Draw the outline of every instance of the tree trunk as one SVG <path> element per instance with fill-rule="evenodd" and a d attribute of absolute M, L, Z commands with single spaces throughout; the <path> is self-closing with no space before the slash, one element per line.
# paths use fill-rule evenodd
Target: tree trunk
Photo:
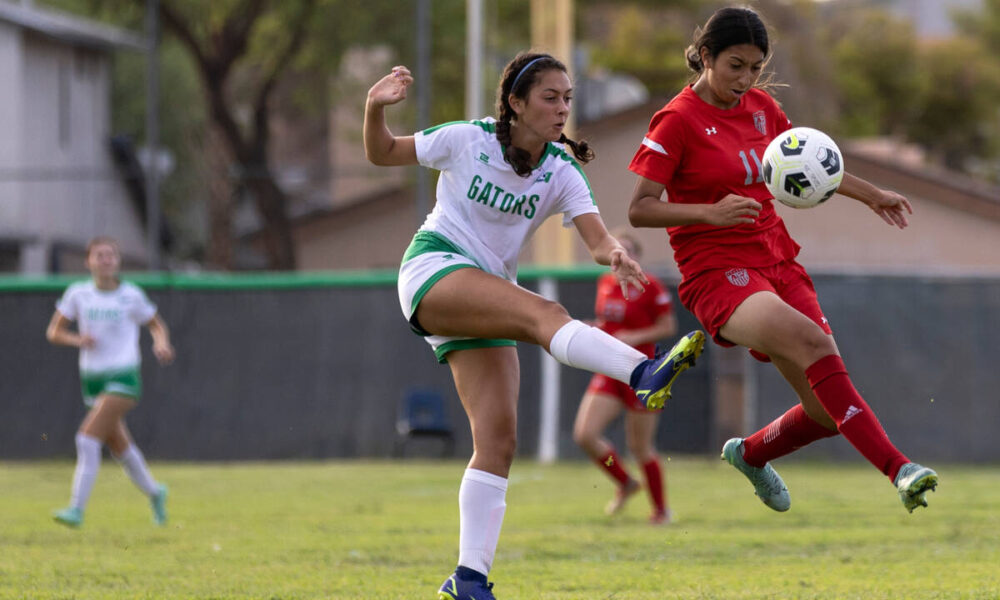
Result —
<path fill-rule="evenodd" d="M 255 172 L 245 183 L 246 189 L 251 193 L 258 212 L 265 222 L 262 232 L 264 247 L 267 257 L 269 270 L 294 270 L 296 266 L 295 249 L 291 229 L 291 223 L 287 213 L 287 197 L 276 183 L 266 165 L 256 167 Z"/>
<path fill-rule="evenodd" d="M 209 227 L 206 257 L 206 261 L 213 269 L 230 270 L 233 264 L 233 236 L 234 188 L 230 172 L 231 156 L 227 145 L 217 127 L 210 125 L 204 148 L 206 160 L 206 179 L 209 188 L 208 201 L 208 213 Z"/>

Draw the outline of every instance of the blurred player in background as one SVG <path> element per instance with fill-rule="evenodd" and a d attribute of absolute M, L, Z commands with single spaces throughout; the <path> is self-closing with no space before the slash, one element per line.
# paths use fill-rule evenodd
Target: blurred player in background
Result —
<path fill-rule="evenodd" d="M 653 359 L 602 331 L 571 318 L 562 306 L 516 285 L 517 258 L 524 244 L 547 216 L 562 212 L 564 226 L 574 225 L 597 264 L 609 265 L 620 287 L 641 289 L 648 281 L 640 267 L 605 227 L 578 161 L 587 162 L 593 155 L 586 143 L 569 140 L 564 133 L 573 90 L 565 66 L 550 55 L 524 52 L 508 63 L 501 78 L 497 98 L 498 118 L 448 123 L 407 136 L 395 137 L 385 123 L 384 107 L 402 101 L 413 78 L 406 67 L 396 67 L 368 91 L 363 134 L 367 156 L 372 163 L 385 166 L 418 164 L 439 170 L 436 204 L 404 253 L 399 276 L 400 304 L 413 330 L 427 339 L 439 361 L 448 363 L 472 431 L 474 450 L 459 491 L 460 541 L 458 567 L 439 589 L 440 599 L 489 600 L 494 598 L 488 579 L 504 515 L 508 473 L 515 453 L 519 371 L 515 340 L 540 345 L 562 363 L 606 375 L 631 386 L 647 406 L 661 406 L 675 377 L 694 362 L 705 341 L 700 331 L 688 335 L 663 357 Z M 575 160 L 561 145 L 571 148 Z"/>
<path fill-rule="evenodd" d="M 601 374 L 594 374 L 579 407 L 574 427 L 574 440 L 588 455 L 617 484 L 616 493 L 604 511 L 610 515 L 618 513 L 630 497 L 640 489 L 640 483 L 629 474 L 611 442 L 603 434 L 608 425 L 626 408 L 624 421 L 626 442 L 630 452 L 642 469 L 653 509 L 649 522 L 655 524 L 669 523 L 672 517 L 667 497 L 665 480 L 655 445 L 655 439 L 660 411 L 650 411 L 642 404 L 628 385 Z M 676 334 L 677 326 L 670 294 L 654 276 L 647 274 L 648 283 L 644 290 L 630 289 L 627 298 L 612 274 L 607 273 L 598 278 L 595 304 L 596 326 L 649 356 L 654 356 L 656 342 Z M 641 259 L 641 248 L 637 240 L 623 230 L 615 230 L 612 234 L 636 262 Z"/>
<path fill-rule="evenodd" d="M 790 498 L 786 486 L 768 462 L 819 439 L 842 434 L 858 451 L 893 482 L 907 511 L 926 504 L 925 492 L 938 484 L 937 473 L 910 461 L 890 441 L 874 413 L 854 387 L 820 306 L 811 278 L 795 259 L 800 248 L 787 232 L 760 173 L 760 160 L 769 142 L 792 125 L 783 110 L 758 81 L 769 53 L 768 32 L 760 17 L 748 7 L 719 9 L 695 34 L 695 43 L 685 51 L 688 64 L 697 78 L 656 114 L 629 168 L 639 176 L 629 210 L 630 223 L 639 227 L 666 227 L 682 277 L 677 295 L 721 346 L 743 345 L 759 360 L 772 362 L 802 401 L 752 436 L 728 440 L 721 456 L 750 479 L 762 501 L 776 511 L 789 510 Z M 864 203 L 890 225 L 905 229 L 910 205 L 904 197 L 846 173 L 838 192 Z"/>
<path fill-rule="evenodd" d="M 79 527 L 101 464 L 102 447 L 105 443 L 134 484 L 149 498 L 155 523 L 162 525 L 166 522 L 167 487 L 154 480 L 140 450 L 135 446 L 124 420 L 126 414 L 135 407 L 141 396 L 139 333 L 140 324 L 148 327 L 153 339 L 153 353 L 161 364 L 168 364 L 175 358 L 169 332 L 156 307 L 137 286 L 119 279 L 121 259 L 117 242 L 110 237 L 96 237 L 87 246 L 86 264 L 92 275 L 92 280 L 71 284 L 59 301 L 46 333 L 47 340 L 54 344 L 80 348 L 79 366 L 83 400 L 89 410 L 76 435 L 77 461 L 73 481 L 70 505 L 54 514 L 55 521 L 71 527 Z M 77 333 L 69 328 L 71 321 L 77 321 Z"/>

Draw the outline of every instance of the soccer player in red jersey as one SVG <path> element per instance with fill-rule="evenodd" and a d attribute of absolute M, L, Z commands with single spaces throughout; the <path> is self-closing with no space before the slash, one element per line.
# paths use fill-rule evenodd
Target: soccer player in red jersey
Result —
<path fill-rule="evenodd" d="M 757 359 L 773 362 L 802 402 L 747 439 L 733 438 L 724 445 L 722 457 L 750 478 L 759 497 L 771 508 L 782 512 L 791 506 L 788 490 L 769 462 L 816 440 L 840 434 L 893 482 L 907 510 L 926 505 L 925 492 L 938 484 L 936 472 L 912 462 L 893 446 L 872 410 L 852 384 L 807 272 L 795 260 L 799 248 L 774 210 L 772 197 L 761 177 L 761 158 L 768 143 L 792 124 L 759 79 L 769 53 L 768 32 L 759 15 L 748 8 L 722 8 L 695 32 L 695 43 L 686 50 L 687 65 L 696 73 L 693 82 L 656 113 L 629 168 L 639 176 L 628 211 L 631 224 L 638 227 L 666 227 L 682 277 L 677 296 L 697 317 L 720 346 L 745 345 Z M 846 173 L 838 192 L 862 202 L 891 226 L 906 228 L 910 204 L 904 197 Z"/>
<path fill-rule="evenodd" d="M 616 493 L 605 509 L 609 515 L 619 512 L 629 497 L 640 489 L 639 481 L 630 476 L 611 441 L 603 436 L 604 429 L 625 409 L 625 431 L 627 447 L 642 469 L 653 508 L 649 521 L 654 524 L 670 523 L 671 517 L 661 465 L 654 443 L 660 411 L 649 411 L 628 385 L 600 374 L 594 374 L 579 407 L 574 427 L 574 439 L 595 463 L 617 483 Z M 656 342 L 676 334 L 677 326 L 670 294 L 654 276 L 647 274 L 649 281 L 644 290 L 631 289 L 627 299 L 613 274 L 605 273 L 598 278 L 595 304 L 596 326 L 649 356 L 654 357 Z M 622 229 L 611 232 L 634 260 L 639 261 L 642 250 L 637 240 Z"/>

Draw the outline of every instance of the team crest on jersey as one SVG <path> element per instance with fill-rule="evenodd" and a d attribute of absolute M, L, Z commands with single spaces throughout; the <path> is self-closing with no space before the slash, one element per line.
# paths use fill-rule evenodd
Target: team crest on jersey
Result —
<path fill-rule="evenodd" d="M 758 111 L 753 114 L 754 124 L 757 130 L 762 134 L 766 134 L 766 116 L 764 111 Z"/>
<path fill-rule="evenodd" d="M 750 280 L 748 272 L 745 268 L 736 268 L 726 271 L 725 276 L 733 286 L 744 287 L 748 284 Z"/>

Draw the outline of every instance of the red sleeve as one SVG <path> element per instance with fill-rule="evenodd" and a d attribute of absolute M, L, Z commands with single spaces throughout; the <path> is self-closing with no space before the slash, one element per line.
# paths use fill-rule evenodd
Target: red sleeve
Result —
<path fill-rule="evenodd" d="M 683 116 L 672 110 L 662 109 L 653 116 L 648 130 L 630 164 L 628 169 L 641 176 L 664 185 L 670 181 L 683 156 L 684 140 L 684 127 Z"/>

